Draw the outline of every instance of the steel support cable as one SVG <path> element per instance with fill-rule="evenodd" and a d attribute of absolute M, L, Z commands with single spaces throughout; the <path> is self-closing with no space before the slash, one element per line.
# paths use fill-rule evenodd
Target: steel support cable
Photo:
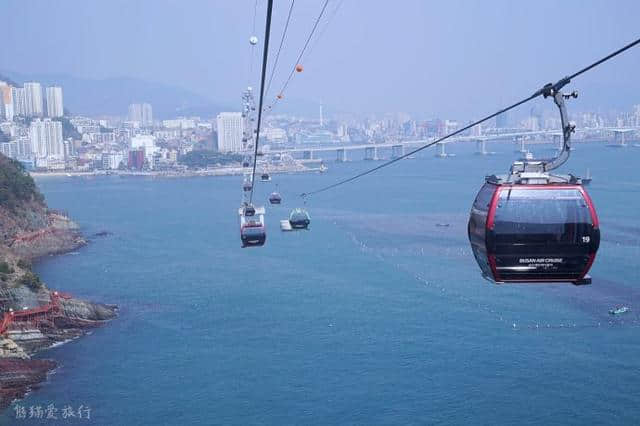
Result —
<path fill-rule="evenodd" d="M 360 178 L 397 162 L 412 155 L 436 144 L 444 141 L 488 120 L 530 101 L 540 96 L 548 97 L 555 91 L 559 91 L 574 78 L 588 71 L 633 47 L 640 44 L 640 37 L 634 41 L 576 72 L 563 78 L 555 83 L 549 83 L 544 86 L 531 95 L 511 105 L 461 128 L 409 152 L 373 168 L 366 170 L 355 175 L 319 189 L 305 193 L 300 194 L 301 198 L 327 191 Z"/>
<path fill-rule="evenodd" d="M 329 0 L 325 0 L 322 8 L 316 20 L 308 37 L 289 74 L 282 87 L 278 93 L 278 96 L 282 95 L 287 87 L 296 71 L 296 67 L 300 64 L 302 58 L 312 38 L 327 7 Z M 276 103 L 278 99 L 277 97 L 273 103 L 267 107 L 270 111 Z"/>
<path fill-rule="evenodd" d="M 293 8 L 296 0 L 292 0 L 291 3 L 285 25 L 283 31 L 279 46 L 275 57 L 274 62 L 269 80 L 267 85 L 266 92 L 268 95 L 273 80 L 281 51 L 287 32 L 291 17 Z"/>
<path fill-rule="evenodd" d="M 264 97 L 265 83 L 267 69 L 269 41 L 270 35 L 273 0 L 268 0 L 267 9 L 265 31 L 265 39 L 264 43 L 260 90 L 259 105 L 256 133 L 254 153 L 252 173 L 251 184 L 251 189 L 249 202 L 251 205 L 255 186 L 255 176 L 258 153 L 258 147 L 260 132 L 262 113 L 262 109 Z"/>

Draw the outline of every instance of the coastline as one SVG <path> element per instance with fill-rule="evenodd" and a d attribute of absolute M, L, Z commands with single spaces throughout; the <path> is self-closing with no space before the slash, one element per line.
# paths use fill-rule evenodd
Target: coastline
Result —
<path fill-rule="evenodd" d="M 37 389 L 59 365 L 54 359 L 32 359 L 32 356 L 77 339 L 117 317 L 118 306 L 90 302 L 78 299 L 68 294 L 52 290 L 43 285 L 36 290 L 20 287 L 6 287 L 2 289 L 2 295 L 9 295 L 13 303 L 14 311 L 9 313 L 14 317 L 4 331 L 0 330 L 0 412 L 9 407 L 13 401 L 24 398 L 28 393 Z M 48 227 L 35 232 L 25 233 L 16 236 L 11 244 L 5 248 L 5 259 L 13 257 L 35 262 L 47 255 L 59 255 L 71 252 L 85 246 L 87 242 L 74 222 L 55 213 L 48 213 L 52 217 Z M 23 305 L 34 312 L 26 321 L 18 317 L 27 312 L 19 307 Z"/>
<path fill-rule="evenodd" d="M 45 172 L 37 171 L 32 171 L 28 173 L 34 178 L 56 177 L 87 178 L 102 176 L 139 177 L 164 178 L 181 178 L 243 175 L 248 169 L 238 166 L 232 167 L 219 167 L 201 170 L 169 171 L 125 171 L 118 170 L 76 171 L 49 171 Z M 270 166 L 269 172 L 271 174 L 312 173 L 324 172 L 326 168 L 323 164 L 322 160 L 315 160 L 298 160 L 299 164 L 284 166 Z"/>

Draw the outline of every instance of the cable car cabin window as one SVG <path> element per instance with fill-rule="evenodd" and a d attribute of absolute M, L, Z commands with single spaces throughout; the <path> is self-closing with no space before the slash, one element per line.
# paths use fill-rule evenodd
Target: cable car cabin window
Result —
<path fill-rule="evenodd" d="M 486 221 L 490 203 L 497 186 L 487 183 L 482 187 L 477 196 L 472 207 L 469 224 L 469 229 L 468 229 L 470 236 L 477 237 L 478 239 L 477 243 L 484 245 Z"/>
<path fill-rule="evenodd" d="M 487 183 L 481 188 L 474 202 L 473 207 L 475 209 L 483 211 L 488 211 L 491 200 L 494 193 L 496 189 L 496 185 L 489 184 Z"/>
<path fill-rule="evenodd" d="M 264 232 L 263 228 L 259 226 L 254 226 L 256 227 L 245 227 L 242 232 L 243 232 L 243 235 L 250 237 L 263 235 L 265 233 Z"/>
<path fill-rule="evenodd" d="M 592 225 L 591 214 L 582 194 L 578 189 L 532 189 L 504 188 L 500 193 L 495 213 L 494 228 L 495 241 L 497 250 L 500 245 L 509 245 L 511 250 L 517 250 L 519 246 L 534 246 L 547 247 L 551 246 L 576 247 L 583 246 L 584 238 L 588 238 Z"/>
<path fill-rule="evenodd" d="M 486 246 L 485 242 L 487 217 L 490 204 L 497 187 L 494 185 L 486 183 L 480 190 L 474 202 L 472 207 L 468 225 L 468 232 L 473 254 L 485 275 L 490 275 L 491 272 L 486 251 Z"/>

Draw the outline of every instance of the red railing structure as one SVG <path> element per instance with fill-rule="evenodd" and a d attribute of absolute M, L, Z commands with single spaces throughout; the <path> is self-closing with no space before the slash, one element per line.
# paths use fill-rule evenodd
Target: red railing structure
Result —
<path fill-rule="evenodd" d="M 50 234 L 54 234 L 60 230 L 53 228 L 45 228 L 39 230 L 19 235 L 13 238 L 10 245 L 14 244 L 17 242 L 31 242 L 36 239 L 45 235 Z"/>
<path fill-rule="evenodd" d="M 1 322 L 0 323 L 0 335 L 4 334 L 12 323 L 17 322 L 29 322 L 37 324 L 41 321 L 48 320 L 51 315 L 61 313 L 60 299 L 69 299 L 73 296 L 69 294 L 56 291 L 50 291 L 50 303 L 29 309 L 25 309 L 17 311 L 13 311 L 5 312 Z"/>

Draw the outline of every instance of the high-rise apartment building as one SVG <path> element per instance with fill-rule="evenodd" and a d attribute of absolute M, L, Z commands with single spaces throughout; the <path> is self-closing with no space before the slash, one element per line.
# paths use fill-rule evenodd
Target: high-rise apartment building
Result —
<path fill-rule="evenodd" d="M 12 95 L 13 109 L 14 115 L 19 116 L 27 116 L 25 88 L 13 87 L 11 89 Z"/>
<path fill-rule="evenodd" d="M 57 86 L 46 87 L 46 94 L 47 116 L 50 117 L 62 117 L 64 113 L 63 107 L 63 103 L 62 88 Z"/>
<path fill-rule="evenodd" d="M 10 121 L 13 120 L 14 113 L 12 95 L 12 88 L 5 82 L 0 82 L 0 118 L 2 118 Z"/>
<path fill-rule="evenodd" d="M 62 134 L 62 124 L 58 121 L 53 121 L 49 119 L 40 120 L 36 119 L 31 122 L 30 129 L 31 151 L 33 155 L 37 158 L 64 159 L 64 146 Z"/>
<path fill-rule="evenodd" d="M 217 128 L 218 142 L 217 146 L 219 151 L 224 152 L 240 152 L 243 148 L 242 140 L 243 136 L 243 120 L 241 112 L 223 112 L 217 115 Z"/>
<path fill-rule="evenodd" d="M 152 106 L 146 102 L 142 104 L 130 104 L 128 111 L 128 120 L 134 122 L 139 122 L 141 127 L 153 127 L 153 121 Z"/>
<path fill-rule="evenodd" d="M 152 107 L 151 105 L 147 103 L 143 103 L 141 106 L 141 125 L 144 127 L 152 127 L 153 125 L 153 120 Z"/>
<path fill-rule="evenodd" d="M 139 104 L 130 104 L 128 108 L 128 121 L 137 122 L 141 122 L 142 118 L 141 105 Z"/>
<path fill-rule="evenodd" d="M 28 82 L 24 83 L 25 97 L 25 104 L 26 116 L 35 117 L 43 117 L 43 96 L 41 84 L 37 82 Z"/>

